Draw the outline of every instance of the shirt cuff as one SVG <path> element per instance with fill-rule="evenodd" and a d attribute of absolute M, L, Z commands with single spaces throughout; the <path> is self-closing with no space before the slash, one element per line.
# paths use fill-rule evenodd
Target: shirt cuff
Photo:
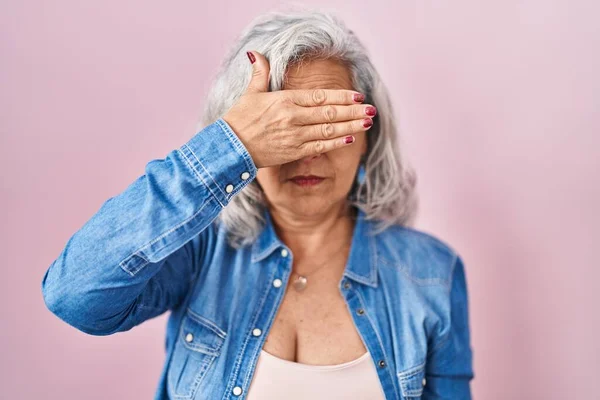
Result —
<path fill-rule="evenodd" d="M 194 172 L 203 184 L 208 188 L 224 208 L 233 197 L 256 177 L 257 168 L 248 150 L 226 122 L 220 118 L 197 133 L 186 143 L 182 145 L 179 149 L 189 161 Z"/>

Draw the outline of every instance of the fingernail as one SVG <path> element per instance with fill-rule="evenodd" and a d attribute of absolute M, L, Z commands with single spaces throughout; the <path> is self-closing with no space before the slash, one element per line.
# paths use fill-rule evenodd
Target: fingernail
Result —
<path fill-rule="evenodd" d="M 373 123 L 372 119 L 368 118 L 367 118 L 363 120 L 363 126 L 364 128 L 368 128 L 372 126 L 373 124 Z"/>
<path fill-rule="evenodd" d="M 366 114 L 370 116 L 375 116 L 377 112 L 376 108 L 373 106 L 367 106 L 365 110 Z"/>
<path fill-rule="evenodd" d="M 365 98 L 365 96 L 363 94 L 359 93 L 355 93 L 353 96 L 353 100 L 356 102 L 363 102 Z"/>
<path fill-rule="evenodd" d="M 249 51 L 246 52 L 246 53 L 249 59 L 252 64 L 256 61 L 255 56 Z"/>
<path fill-rule="evenodd" d="M 344 143 L 347 144 L 353 143 L 354 141 L 354 137 L 352 136 L 346 136 L 344 139 Z"/>

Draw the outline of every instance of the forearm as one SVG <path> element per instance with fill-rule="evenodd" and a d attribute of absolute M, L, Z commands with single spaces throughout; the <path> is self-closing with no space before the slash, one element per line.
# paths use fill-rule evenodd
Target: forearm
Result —
<path fill-rule="evenodd" d="M 147 318 L 159 314 L 178 303 L 187 291 L 189 283 L 200 267 L 204 255 L 203 233 L 232 197 L 256 177 L 256 169 L 248 153 L 223 121 L 218 121 L 203 129 L 181 147 L 172 151 L 163 159 L 155 159 L 146 164 L 144 173 L 119 194 L 105 201 L 100 208 L 69 240 L 57 258 L 50 266 L 43 277 L 42 288 L 44 299 L 49 309 L 66 322 L 87 333 L 102 335 L 128 329 Z"/>

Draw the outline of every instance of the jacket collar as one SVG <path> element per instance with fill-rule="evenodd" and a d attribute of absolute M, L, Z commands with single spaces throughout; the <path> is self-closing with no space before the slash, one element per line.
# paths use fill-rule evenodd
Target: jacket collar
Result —
<path fill-rule="evenodd" d="M 377 259 L 376 240 L 373 231 L 373 221 L 365 219 L 365 212 L 358 208 L 357 219 L 354 228 L 349 256 L 344 275 L 353 280 L 373 287 L 377 287 Z M 257 262 L 269 256 L 272 252 L 281 247 L 285 248 L 291 253 L 290 249 L 282 242 L 275 231 L 270 213 L 266 207 L 263 213 L 264 220 L 266 221 L 260 234 L 256 241 L 252 245 L 252 262 Z"/>

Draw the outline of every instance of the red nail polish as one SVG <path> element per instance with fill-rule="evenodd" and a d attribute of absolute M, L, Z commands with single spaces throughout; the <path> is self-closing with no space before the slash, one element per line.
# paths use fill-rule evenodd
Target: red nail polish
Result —
<path fill-rule="evenodd" d="M 353 99 L 354 101 L 359 103 L 364 101 L 365 100 L 365 96 L 363 94 L 359 93 L 355 93 L 353 96 Z"/>
<path fill-rule="evenodd" d="M 354 141 L 354 137 L 352 136 L 346 136 L 344 139 L 344 143 L 346 144 L 353 143 Z"/>
<path fill-rule="evenodd" d="M 250 52 L 248 51 L 246 52 L 249 59 L 252 64 L 256 61 L 255 56 Z"/>
<path fill-rule="evenodd" d="M 372 106 L 367 106 L 365 110 L 366 114 L 370 116 L 375 116 L 377 112 L 376 108 Z"/>
<path fill-rule="evenodd" d="M 372 126 L 373 124 L 373 123 L 372 119 L 368 118 L 363 120 L 363 126 L 364 128 L 368 128 Z"/>

